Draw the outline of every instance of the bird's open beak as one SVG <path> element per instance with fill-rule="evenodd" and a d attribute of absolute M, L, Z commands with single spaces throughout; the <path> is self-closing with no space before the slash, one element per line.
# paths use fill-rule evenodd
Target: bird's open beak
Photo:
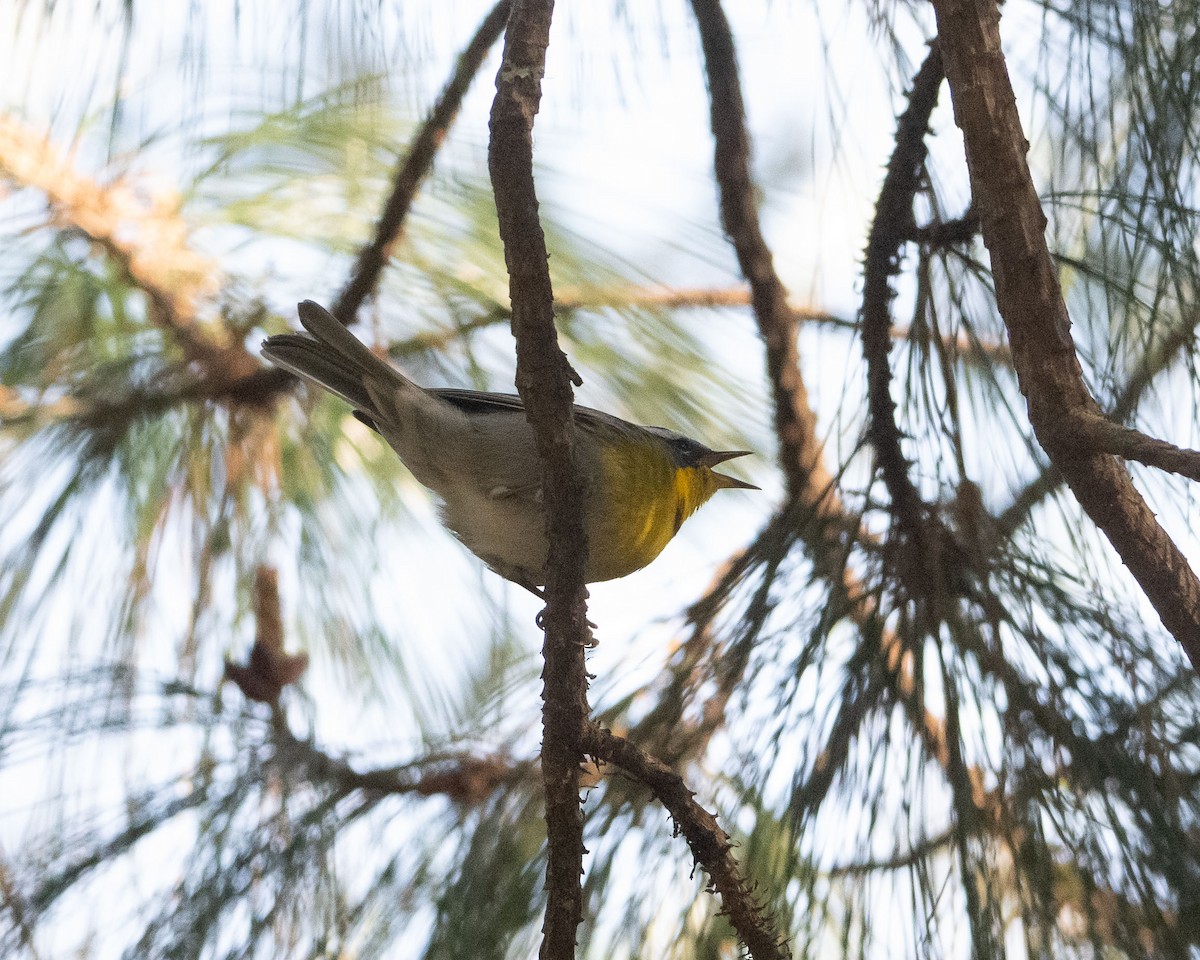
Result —
<path fill-rule="evenodd" d="M 753 451 L 714 451 L 699 460 L 700 465 L 710 468 L 732 459 L 748 455 Z M 748 482 L 714 471 L 713 475 L 717 482 L 718 488 L 731 488 L 757 490 L 762 489 L 757 486 Z"/>

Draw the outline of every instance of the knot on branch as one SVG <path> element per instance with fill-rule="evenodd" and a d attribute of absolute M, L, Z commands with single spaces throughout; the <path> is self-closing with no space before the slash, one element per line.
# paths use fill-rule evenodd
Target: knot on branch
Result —
<path fill-rule="evenodd" d="M 276 570 L 263 564 L 256 572 L 255 593 L 256 637 L 247 662 L 242 665 L 226 659 L 224 677 L 238 687 L 247 699 L 271 705 L 277 704 L 284 688 L 297 682 L 308 667 L 309 658 L 306 653 L 289 654 L 284 651 L 283 629 Z"/>

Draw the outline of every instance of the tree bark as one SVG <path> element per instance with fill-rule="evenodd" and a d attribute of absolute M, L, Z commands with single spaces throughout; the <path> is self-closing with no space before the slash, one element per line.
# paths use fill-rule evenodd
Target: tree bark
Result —
<path fill-rule="evenodd" d="M 974 200 L 991 260 L 998 308 L 1009 332 L 1015 368 L 1035 435 L 1087 514 L 1105 534 L 1169 630 L 1180 643 L 1196 668 L 1200 670 L 1200 582 L 1133 484 L 1124 464 L 1113 455 L 1080 444 L 1079 435 L 1102 413 L 1085 385 L 1071 334 L 1071 324 L 1045 236 L 1046 222 L 1025 156 L 1028 149 L 1000 42 L 999 13 L 995 0 L 933 0 L 957 125 L 962 129 Z"/>

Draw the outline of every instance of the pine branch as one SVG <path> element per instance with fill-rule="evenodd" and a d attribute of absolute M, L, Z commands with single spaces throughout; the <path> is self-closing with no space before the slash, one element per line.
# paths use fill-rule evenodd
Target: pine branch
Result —
<path fill-rule="evenodd" d="M 539 220 L 532 164 L 532 131 L 540 97 L 554 0 L 515 0 L 507 31 L 490 121 L 489 166 L 508 271 L 517 359 L 516 383 L 534 434 L 542 468 L 549 548 L 545 612 L 542 764 L 548 839 L 546 887 L 547 903 L 540 954 L 543 960 L 568 960 L 575 956 L 576 932 L 582 916 L 582 875 L 583 850 L 579 765 L 583 757 L 581 738 L 589 709 L 584 655 L 589 639 L 584 581 L 587 547 L 583 518 L 583 489 L 575 463 L 572 383 L 581 382 L 557 344 L 545 238 Z"/>
<path fill-rule="evenodd" d="M 518 761 L 496 754 L 482 756 L 466 751 L 432 753 L 401 765 L 360 771 L 344 759 L 334 757 L 320 750 L 311 741 L 297 739 L 278 717 L 274 727 L 275 761 L 293 771 L 298 782 L 306 779 L 335 785 L 340 796 L 359 791 L 371 797 L 415 795 L 425 797 L 442 796 L 465 806 L 477 805 L 485 800 L 504 784 L 517 782 L 532 774 L 535 767 L 535 761 Z"/>
<path fill-rule="evenodd" d="M 808 401 L 806 388 L 799 370 L 797 319 L 788 306 L 785 289 L 774 268 L 772 254 L 761 233 L 749 170 L 749 139 L 732 35 L 719 0 L 691 0 L 701 39 L 710 96 L 710 115 L 715 144 L 715 168 L 720 197 L 722 223 L 734 247 L 742 270 L 750 285 L 752 302 L 767 352 L 767 369 L 775 400 L 775 424 L 781 447 L 781 464 L 788 482 L 789 500 L 816 513 L 822 522 L 807 525 L 809 551 L 819 569 L 824 569 L 852 601 L 852 618 L 861 625 L 874 617 L 874 608 L 855 573 L 843 567 L 832 570 L 831 557 L 841 552 L 835 532 L 846 527 L 849 515 L 836 491 L 833 478 L 824 465 L 816 432 L 816 419 Z M 897 671 L 903 661 L 897 650 L 888 656 Z M 845 757 L 844 743 L 839 742 L 831 757 Z"/>
<path fill-rule="evenodd" d="M 1135 429 L 1119 425 L 1101 414 L 1091 413 L 1080 413 L 1064 420 L 1058 429 L 1061 434 L 1057 441 L 1060 449 L 1067 455 L 1073 450 L 1080 454 L 1100 452 L 1108 453 L 1196 481 L 1200 481 L 1200 451 L 1182 448 L 1163 440 L 1149 436 Z"/>
<path fill-rule="evenodd" d="M 899 272 L 902 247 L 912 232 L 915 197 L 921 185 L 926 155 L 925 136 L 943 78 L 941 57 L 935 40 L 913 82 L 906 109 L 900 118 L 895 136 L 895 145 L 880 192 L 867 244 L 861 314 L 863 349 L 867 367 L 868 435 L 876 451 L 877 463 L 890 498 L 894 521 L 918 554 L 925 554 L 926 526 L 937 522 L 908 474 L 908 463 L 901 448 L 900 430 L 895 418 L 896 405 L 890 394 L 891 372 L 888 357 L 892 324 L 891 303 L 895 296 L 890 280 Z"/>
<path fill-rule="evenodd" d="M 629 286 L 625 287 L 558 287 L 555 291 L 555 305 L 560 309 L 594 309 L 604 307 L 635 307 L 671 309 L 700 308 L 726 308 L 753 305 L 753 292 L 748 288 L 681 288 Z M 1006 343 L 981 342 L 961 334 L 954 338 L 947 337 L 942 340 L 943 349 L 965 363 L 1009 363 L 1009 349 Z M 789 299 L 788 308 L 798 320 L 838 329 L 857 332 L 861 325 L 854 320 Z M 915 230 L 910 239 L 933 243 L 938 239 L 926 240 L 924 230 L 928 230 L 932 238 L 938 227 L 944 227 L 954 238 L 959 238 L 966 228 L 959 226 L 959 220 Z M 909 327 L 889 326 L 888 335 L 893 341 L 906 342 L 912 339 L 914 333 Z"/>
<path fill-rule="evenodd" d="M 769 613 L 769 592 L 779 567 L 796 541 L 793 518 L 787 513 L 778 514 L 763 528 L 750 546 L 728 557 L 700 599 L 687 608 L 686 619 L 692 630 L 679 647 L 679 662 L 669 665 L 669 678 L 654 707 L 634 727 L 630 737 L 674 768 L 701 754 L 712 735 L 724 726 L 728 704 L 739 687 L 749 663 L 753 641 Z M 759 567 L 763 568 L 761 580 L 743 616 L 738 638 L 729 643 L 721 642 L 713 629 L 716 616 L 731 598 L 734 588 Z M 684 718 L 687 710 L 700 695 L 705 697 L 696 719 Z"/>
<path fill-rule="evenodd" d="M 748 549 L 731 559 L 706 594 L 689 609 L 688 618 L 694 628 L 683 646 L 683 657 L 672 669 L 672 680 L 657 704 L 636 727 L 635 740 L 651 742 L 675 763 L 697 754 L 725 721 L 725 711 L 748 665 L 749 646 L 768 611 L 764 601 L 778 567 L 796 537 L 814 549 L 815 545 L 836 543 L 836 529 L 817 529 L 813 517 L 802 523 L 797 515 L 808 512 L 795 504 L 772 519 Z M 847 685 L 838 714 L 805 782 L 797 784 L 792 791 L 792 803 L 810 811 L 820 805 L 847 759 L 863 722 L 889 692 L 902 706 L 929 753 L 945 767 L 948 756 L 944 721 L 923 704 L 913 662 L 899 633 L 880 624 L 878 599 L 852 568 L 835 565 L 826 554 L 824 560 L 830 591 L 829 608 L 841 610 L 866 638 L 878 637 L 871 648 L 858 651 L 866 669 L 874 671 Z M 734 586 L 759 564 L 767 568 L 750 610 L 743 638 L 732 647 L 715 650 L 710 626 L 717 613 L 728 600 Z M 681 723 L 689 694 L 707 696 L 696 720 Z M 857 530 L 861 542 L 875 543 L 865 531 Z"/>
<path fill-rule="evenodd" d="M 7 861 L 0 854 L 0 903 L 10 916 L 22 947 L 33 960 L 40 960 L 40 953 L 37 948 L 35 937 L 35 925 L 31 923 L 25 898 L 17 889 L 12 879 Z"/>
<path fill-rule="evenodd" d="M 413 140 L 406 156 L 396 170 L 391 191 L 377 226 L 374 238 L 360 252 L 348 282 L 332 305 L 331 311 L 344 325 L 353 323 L 361 306 L 373 292 L 398 240 L 420 184 L 431 168 L 436 154 L 460 108 L 465 94 L 491 48 L 499 37 L 508 19 L 511 0 L 499 0 L 481 23 L 471 41 L 458 57 L 453 71 L 438 99 Z"/>
<path fill-rule="evenodd" d="M 164 371 L 145 386 L 128 390 L 118 398 L 67 396 L 51 404 L 26 402 L 16 392 L 0 387 L 0 418 L 11 424 L 19 421 L 72 422 L 86 429 L 102 428 L 112 434 L 119 434 L 141 419 L 163 414 L 184 404 L 218 403 L 266 408 L 273 404 L 278 395 L 295 387 L 298 379 L 279 368 L 264 366 L 250 373 L 230 378 L 226 371 L 190 370 L 185 367 Z M 696 307 L 722 308 L 749 305 L 751 297 L 748 289 L 726 288 L 677 289 L 629 287 L 613 289 L 589 288 L 567 288 L 555 291 L 555 305 L 561 310 L 624 306 L 669 309 Z M 419 332 L 386 347 L 388 355 L 396 360 L 419 352 L 443 349 L 471 332 L 511 322 L 511 312 L 497 308 L 448 330 Z M 961 337 L 944 345 L 966 363 L 1007 362 L 1008 350 L 1005 344 L 984 344 Z M 856 322 L 811 307 L 792 305 L 799 317 L 821 325 L 852 331 L 858 329 Z M 912 335 L 909 329 L 895 326 L 888 334 L 896 341 L 907 341 Z"/>
<path fill-rule="evenodd" d="M 823 462 L 822 447 L 816 433 L 816 420 L 799 367 L 798 319 L 788 306 L 786 291 L 773 266 L 773 256 L 763 236 L 759 222 L 749 164 L 750 143 L 732 32 L 719 0 L 692 0 L 692 7 L 700 37 L 710 99 L 710 122 L 715 143 L 714 164 L 723 227 L 733 246 L 743 274 L 750 285 L 752 306 L 766 350 L 766 366 L 775 404 L 775 427 L 780 447 L 780 462 L 787 482 L 788 502 L 804 513 L 805 542 L 816 568 L 851 596 L 861 595 L 861 585 L 854 573 L 832 559 L 842 553 L 837 531 L 847 528 L 857 529 L 836 489 L 835 479 Z M 795 516 L 786 505 L 779 517 Z M 865 606 L 860 609 L 865 620 L 871 616 Z"/>
<path fill-rule="evenodd" d="M 1081 452 L 1072 442 L 1069 424 L 1087 422 L 1101 413 L 1084 382 L 1070 330 L 1070 321 L 1045 236 L 1046 220 L 1033 184 L 1025 155 L 1027 146 L 1000 42 L 998 8 L 993 0 L 935 0 L 935 13 L 957 122 L 963 133 L 972 188 L 985 242 L 991 255 L 997 305 L 1009 331 L 1015 367 L 1035 434 L 1053 465 L 1061 472 L 1084 511 L 1102 530 L 1159 615 L 1166 629 L 1177 639 L 1196 668 L 1200 670 L 1200 581 L 1134 486 L 1125 466 L 1112 456 L 1092 449 Z"/>
<path fill-rule="evenodd" d="M 693 308 L 719 309 L 753 305 L 753 295 L 749 287 L 700 287 L 696 288 L 648 287 L 630 285 L 613 287 L 563 286 L 555 288 L 555 306 L 560 310 L 575 310 L 624 307 L 671 310 Z M 942 347 L 964 363 L 1009 363 L 1009 349 L 1006 343 L 982 342 L 961 334 L 954 338 L 944 338 Z M 789 299 L 789 309 L 797 319 L 826 327 L 857 332 L 861 325 L 854 320 L 834 314 L 814 306 Z M 444 334 L 418 335 L 405 342 L 404 350 L 412 349 L 409 344 L 419 341 L 423 348 L 434 348 L 450 342 L 466 330 L 474 330 L 508 320 L 508 314 L 489 314 Z M 914 333 L 909 327 L 891 326 L 887 334 L 896 342 L 908 342 Z M 963 229 L 954 221 L 942 225 L 957 238 Z M 399 356 L 400 346 L 389 349 L 391 356 Z M 923 231 L 917 230 L 913 238 L 923 239 Z"/>
<path fill-rule="evenodd" d="M 775 427 L 780 446 L 780 464 L 786 477 L 789 500 L 803 502 L 829 515 L 843 512 L 831 475 L 824 465 L 815 416 L 799 366 L 798 343 L 798 318 L 788 305 L 785 287 L 774 269 L 773 256 L 761 232 L 750 169 L 750 143 L 733 38 L 720 0 L 692 0 L 691 4 L 701 40 L 709 92 L 711 127 L 715 143 L 714 166 L 719 193 L 722 225 L 735 250 L 740 268 L 750 285 L 753 309 L 766 350 L 766 367 L 774 399 Z"/>
<path fill-rule="evenodd" d="M 0 115 L 0 175 L 21 187 L 32 187 L 46 195 L 53 221 L 63 228 L 76 229 L 102 248 L 146 296 L 150 321 L 170 331 L 190 359 L 233 380 L 254 370 L 258 362 L 220 324 L 200 324 L 200 307 L 218 291 L 222 278 L 217 265 L 190 248 L 187 228 L 180 215 L 178 197 L 161 195 L 149 202 L 139 199 L 137 192 L 120 179 L 104 186 L 75 169 L 72 160 L 47 139 L 9 115 Z"/>
<path fill-rule="evenodd" d="M 789 807 L 796 814 L 806 814 L 817 810 L 823 803 L 837 776 L 849 758 L 852 746 L 864 722 L 871 712 L 879 706 L 886 686 L 872 675 L 864 681 L 856 683 L 853 679 L 843 688 L 837 715 L 803 783 L 794 784 L 789 799 Z"/>
<path fill-rule="evenodd" d="M 862 321 L 863 348 L 867 367 L 868 431 L 891 502 L 893 518 L 913 554 L 905 562 L 918 573 L 904 576 L 905 586 L 923 591 L 937 617 L 946 609 L 944 594 L 950 584 L 949 569 L 957 557 L 952 536 L 940 517 L 925 503 L 908 473 L 908 464 L 900 444 L 901 432 L 895 418 L 896 405 L 890 394 L 891 374 L 887 331 L 893 326 L 890 305 L 895 296 L 890 279 L 898 273 L 903 244 L 914 236 L 914 202 L 922 181 L 927 149 L 924 141 L 944 76 L 939 44 L 934 40 L 908 94 L 908 105 L 898 122 L 894 148 L 878 198 L 865 258 Z M 972 815 L 988 805 L 980 770 L 963 766 L 945 720 L 921 705 L 922 698 L 913 665 L 899 633 L 887 628 L 882 637 L 891 690 L 903 704 L 914 728 L 951 783 L 968 783 Z M 855 701 L 844 703 L 827 748 L 844 757 L 862 705 Z M 972 216 L 958 221 L 948 238 L 956 242 L 978 227 Z M 819 766 L 814 768 L 814 786 L 827 788 L 830 775 Z M 907 599 L 921 598 L 922 594 L 910 589 Z"/>
<path fill-rule="evenodd" d="M 749 287 L 713 287 L 679 288 L 656 286 L 619 285 L 610 287 L 590 286 L 570 286 L 557 288 L 555 292 L 555 305 L 572 309 L 606 307 L 640 307 L 674 309 L 689 308 L 715 308 L 753 305 L 753 294 Z M 789 304 L 789 308 L 798 318 L 853 329 L 857 328 L 854 322 L 807 305 Z"/>
<path fill-rule="evenodd" d="M 149 299 L 151 320 L 172 331 L 197 370 L 159 377 L 162 385 L 133 390 L 116 400 L 100 399 L 73 404 L 69 411 L 54 411 L 52 419 L 68 419 L 87 428 L 99 426 L 111 433 L 123 431 L 138 420 L 189 402 L 214 402 L 266 406 L 298 381 L 284 370 L 264 367 L 226 332 L 206 325 L 201 330 L 197 316 L 199 305 L 219 288 L 220 274 L 215 264 L 194 253 L 187 244 L 187 232 L 173 200 L 166 197 L 146 206 L 121 181 L 105 187 L 76 172 L 51 144 L 10 117 L 0 117 L 0 170 L 21 186 L 34 186 L 47 194 L 57 221 L 82 232 L 105 249 Z M 396 241 L 419 184 L 428 171 L 470 83 L 505 22 L 510 0 L 499 0 L 457 62 L 454 71 L 396 173 L 392 190 L 373 239 L 361 252 L 350 280 L 335 305 L 335 315 L 349 323 L 374 287 Z M 41 415 L 10 398 L 0 398 L 6 407 L 19 406 L 16 417 Z"/>
<path fill-rule="evenodd" d="M 953 827 L 936 836 L 925 839 L 914 844 L 905 850 L 899 850 L 889 857 L 868 859 L 863 861 L 848 863 L 830 868 L 827 872 L 832 877 L 862 875 L 912 869 L 923 861 L 944 850 L 955 840 Z"/>
<path fill-rule="evenodd" d="M 976 870 L 972 842 L 980 843 L 987 825 L 981 814 L 981 803 L 978 795 L 977 768 L 968 766 L 963 756 L 958 694 L 943 649 L 938 647 L 947 717 L 945 742 L 947 749 L 943 770 L 950 788 L 954 822 L 955 844 L 961 872 L 960 886 L 966 904 L 975 960 L 990 960 L 997 955 L 996 908 L 986 874 Z"/>
<path fill-rule="evenodd" d="M 163 791 L 161 796 L 170 798 L 160 805 L 131 816 L 125 828 L 106 841 L 96 844 L 93 848 L 53 875 L 43 876 L 28 898 L 27 905 L 30 913 L 35 917 L 43 913 L 68 889 L 93 870 L 106 865 L 130 850 L 141 840 L 184 812 L 197 808 L 209 800 L 210 784 L 199 783 L 183 796 L 176 795 L 176 791 Z"/>
<path fill-rule="evenodd" d="M 1141 355 L 1137 365 L 1120 391 L 1108 412 L 1109 419 L 1117 423 L 1124 422 L 1134 414 L 1144 395 L 1158 378 L 1185 349 L 1191 345 L 1200 326 L 1200 310 L 1190 310 L 1187 322 L 1178 324 L 1157 346 Z M 1034 507 L 1053 492 L 1063 481 L 1062 474 L 1052 465 L 1047 467 L 1032 481 L 1016 494 L 1009 506 L 1000 512 L 996 519 L 996 528 L 1000 537 L 1006 540 L 1025 520 Z"/>
<path fill-rule="evenodd" d="M 586 752 L 597 760 L 616 765 L 650 789 L 667 810 L 687 842 L 697 863 L 708 873 L 713 888 L 721 898 L 722 910 L 754 960 L 782 960 L 790 955 L 772 917 L 755 896 L 731 852 L 733 843 L 714 816 L 695 801 L 693 793 L 673 770 L 629 741 L 589 722 L 584 729 L 583 743 Z"/>

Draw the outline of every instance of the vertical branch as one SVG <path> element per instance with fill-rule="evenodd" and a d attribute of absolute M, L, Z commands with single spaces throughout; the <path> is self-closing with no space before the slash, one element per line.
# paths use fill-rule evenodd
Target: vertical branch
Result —
<path fill-rule="evenodd" d="M 837 513 L 840 508 L 833 494 L 833 480 L 824 466 L 816 433 L 816 416 L 808 402 L 807 389 L 800 372 L 797 342 L 798 318 L 787 304 L 786 291 L 773 266 L 773 257 L 760 228 L 750 171 L 750 143 L 732 33 L 719 0 L 691 0 L 703 50 L 710 97 L 710 121 L 715 142 L 714 165 L 719 192 L 722 224 L 734 247 L 740 267 L 750 285 L 753 309 L 766 350 L 766 364 L 775 403 L 775 426 L 780 446 L 780 460 L 787 482 L 789 499 L 822 509 L 827 514 Z"/>
<path fill-rule="evenodd" d="M 1090 519 L 1102 530 L 1159 615 L 1165 628 L 1178 640 L 1196 668 L 1200 670 L 1200 583 L 1181 551 L 1160 526 L 1119 459 L 1079 442 L 1087 427 L 1099 418 L 1099 409 L 1084 382 L 1059 281 L 1045 236 L 1046 218 L 1039 201 L 1025 155 L 1028 149 L 1000 41 L 999 12 L 995 0 L 935 0 L 934 7 L 956 122 L 963 133 L 972 192 L 991 259 L 998 308 L 1009 332 L 1015 369 L 1036 437 Z"/>
<path fill-rule="evenodd" d="M 868 240 L 864 272 L 863 306 L 861 312 L 863 348 L 867 366 L 868 431 L 884 482 L 892 502 L 893 517 L 904 534 L 919 544 L 923 539 L 925 506 L 910 476 L 900 441 L 900 430 L 895 419 L 896 404 L 890 393 L 891 371 L 888 359 L 891 342 L 891 302 L 895 295 L 890 279 L 899 272 L 900 256 L 905 241 L 911 236 L 914 223 L 913 206 L 927 155 L 925 136 L 943 77 L 941 57 L 935 41 L 914 80 L 908 106 L 899 121 L 894 148 L 876 206 L 876 212 Z"/>
<path fill-rule="evenodd" d="M 579 764 L 583 757 L 581 738 L 588 711 L 584 650 L 587 639 L 586 596 L 583 579 L 587 550 L 582 509 L 582 487 L 575 467 L 572 382 L 581 382 L 557 344 L 545 239 L 539 220 L 532 166 L 532 127 L 539 105 L 554 0 L 516 0 L 509 20 L 490 123 L 489 164 L 508 273 L 517 359 L 516 385 L 523 399 L 542 463 L 549 549 L 545 613 L 542 764 L 548 837 L 547 906 L 540 956 L 545 960 L 574 957 L 576 930 L 582 916 L 582 816 L 579 800 Z"/>

